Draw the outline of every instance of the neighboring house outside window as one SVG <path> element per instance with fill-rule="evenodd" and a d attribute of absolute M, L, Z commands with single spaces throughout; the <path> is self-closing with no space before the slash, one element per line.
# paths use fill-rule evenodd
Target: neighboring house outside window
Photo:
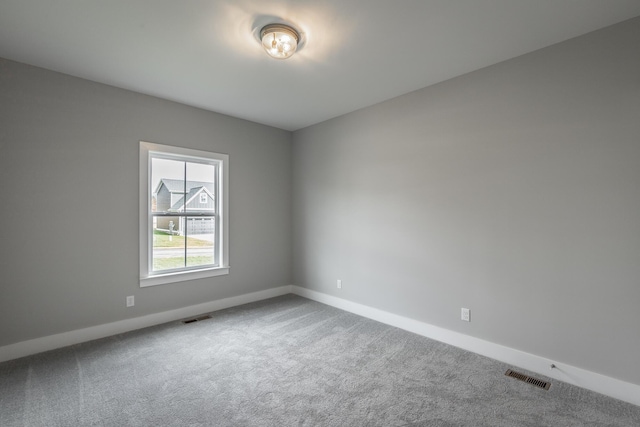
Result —
<path fill-rule="evenodd" d="M 205 211 L 214 214 L 215 208 L 213 195 L 215 191 L 213 182 L 206 182 L 161 178 L 155 191 L 156 205 L 156 212 L 163 212 Z M 214 233 L 214 217 L 201 218 L 208 224 L 195 227 L 196 218 L 165 216 L 157 219 L 157 229 L 173 234 L 177 234 L 182 236 L 187 234 L 192 235 L 210 234 Z"/>
<path fill-rule="evenodd" d="M 150 143 L 140 142 L 140 281 L 141 287 L 227 274 L 229 270 L 228 255 L 228 155 Z"/>

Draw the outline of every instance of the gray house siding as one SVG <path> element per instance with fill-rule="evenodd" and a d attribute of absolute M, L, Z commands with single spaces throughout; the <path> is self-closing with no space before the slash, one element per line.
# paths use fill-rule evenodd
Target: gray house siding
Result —
<path fill-rule="evenodd" d="M 157 207 L 156 211 L 160 212 L 177 211 L 184 211 L 184 207 L 185 199 L 187 200 L 186 211 L 200 211 L 204 210 L 214 212 L 216 203 L 213 194 L 213 183 L 189 181 L 187 181 L 186 186 L 188 191 L 185 198 L 184 187 L 184 181 L 163 179 L 159 183 L 156 193 Z M 186 234 L 213 234 L 215 229 L 213 218 L 186 218 Z M 185 234 L 185 226 L 184 219 L 177 217 L 157 217 L 156 228 L 160 230 L 170 230 L 171 222 L 173 222 L 173 230 L 179 234 Z M 200 203 L 200 194 L 206 193 L 207 203 Z"/>

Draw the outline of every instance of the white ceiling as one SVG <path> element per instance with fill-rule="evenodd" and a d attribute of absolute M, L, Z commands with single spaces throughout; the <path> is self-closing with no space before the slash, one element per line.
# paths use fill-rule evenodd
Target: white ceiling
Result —
<path fill-rule="evenodd" d="M 232 0 L 0 0 L 0 56 L 33 65 L 289 130 L 295 130 L 627 19 L 640 15 L 640 0 Z M 292 58 L 280 61 L 269 58 L 254 35 L 262 26 L 273 22 L 289 22 L 303 33 L 304 47 Z"/>

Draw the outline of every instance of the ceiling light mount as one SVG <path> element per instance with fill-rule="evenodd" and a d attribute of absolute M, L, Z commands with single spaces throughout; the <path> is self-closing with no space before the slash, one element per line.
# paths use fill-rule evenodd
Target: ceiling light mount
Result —
<path fill-rule="evenodd" d="M 264 49 L 270 56 L 276 59 L 286 59 L 290 57 L 295 53 L 300 41 L 300 35 L 295 29 L 288 25 L 284 24 L 270 24 L 263 27 L 260 31 L 260 38 Z"/>

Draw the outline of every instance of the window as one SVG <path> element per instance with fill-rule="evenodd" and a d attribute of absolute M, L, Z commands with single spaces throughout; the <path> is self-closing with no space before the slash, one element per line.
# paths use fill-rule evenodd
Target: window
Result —
<path fill-rule="evenodd" d="M 228 251 L 228 155 L 144 142 L 140 143 L 140 286 L 149 286 L 220 275 L 229 273 Z"/>

